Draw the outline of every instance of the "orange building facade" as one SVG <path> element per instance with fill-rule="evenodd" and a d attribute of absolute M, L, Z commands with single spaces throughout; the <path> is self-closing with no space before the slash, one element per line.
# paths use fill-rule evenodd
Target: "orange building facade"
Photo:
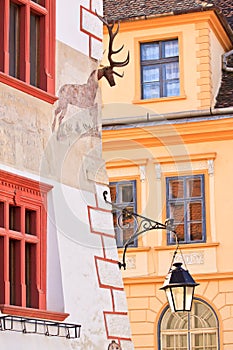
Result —
<path fill-rule="evenodd" d="M 232 29 L 223 14 L 214 6 L 170 13 L 164 9 L 163 15 L 156 10 L 148 16 L 124 17 L 123 11 L 111 16 L 111 3 L 106 1 L 104 13 L 112 19 L 121 19 L 120 32 L 114 43 L 118 49 L 117 40 L 125 45 L 121 58 L 130 51 L 130 63 L 124 70 L 124 79 L 117 78 L 117 86 L 109 90 L 106 83 L 102 82 L 103 118 L 103 154 L 107 164 L 112 200 L 122 207 L 126 207 L 154 220 L 164 223 L 167 217 L 173 218 L 180 242 L 180 250 L 175 259 L 182 261 L 199 285 L 196 289 L 192 311 L 188 314 L 170 312 L 164 292 L 160 290 L 171 263 L 176 244 L 173 236 L 165 230 L 152 230 L 142 235 L 128 248 L 126 256 L 127 269 L 123 273 L 135 349 L 146 350 L 193 349 L 230 350 L 233 346 L 233 274 L 231 228 L 231 215 L 233 203 L 233 185 L 231 179 L 233 171 L 231 149 L 233 145 L 233 102 L 221 103 L 220 91 L 227 88 L 222 75 L 227 74 L 228 85 L 232 74 L 222 70 L 222 59 L 232 48 Z M 120 214 L 114 211 L 114 220 L 120 260 L 122 256 L 124 243 L 134 230 L 134 226 L 119 228 L 117 224 Z"/>

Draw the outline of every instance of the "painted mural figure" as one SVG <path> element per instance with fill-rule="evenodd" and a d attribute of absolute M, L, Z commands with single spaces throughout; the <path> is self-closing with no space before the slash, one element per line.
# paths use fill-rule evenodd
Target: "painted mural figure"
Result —
<path fill-rule="evenodd" d="M 59 90 L 58 95 L 58 105 L 55 111 L 54 119 L 52 125 L 52 130 L 54 131 L 56 125 L 57 117 L 60 125 L 66 114 L 69 104 L 83 109 L 93 108 L 95 104 L 95 100 L 98 88 L 98 81 L 103 77 L 105 77 L 111 87 L 115 85 L 114 74 L 120 77 L 123 77 L 123 74 L 116 73 L 113 69 L 116 67 L 122 67 L 126 66 L 129 62 L 129 51 L 125 60 L 121 62 L 116 62 L 112 59 L 112 55 L 119 53 L 123 49 L 124 45 L 122 45 L 118 50 L 113 50 L 113 42 L 115 38 L 119 31 L 119 22 L 115 31 L 113 30 L 115 23 L 110 24 L 104 19 L 101 16 L 97 15 L 98 17 L 107 27 L 109 35 L 109 39 L 108 56 L 109 66 L 105 66 L 93 71 L 88 78 L 87 83 L 83 84 L 66 84 L 62 86 Z"/>

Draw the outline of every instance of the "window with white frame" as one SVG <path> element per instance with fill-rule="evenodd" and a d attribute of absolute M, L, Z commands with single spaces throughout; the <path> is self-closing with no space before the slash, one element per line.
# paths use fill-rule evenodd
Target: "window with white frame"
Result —
<path fill-rule="evenodd" d="M 129 181 L 110 182 L 111 201 L 119 207 L 123 209 L 124 207 L 129 211 L 136 212 L 136 180 L 132 180 Z M 135 228 L 135 223 L 133 218 L 129 216 L 122 214 L 121 210 L 113 209 L 113 218 L 115 233 L 116 235 L 117 247 L 123 247 L 129 238 L 133 235 Z M 137 241 L 136 239 L 132 244 L 132 246 L 137 246 Z"/>
<path fill-rule="evenodd" d="M 194 299 L 191 312 L 178 312 L 172 313 L 169 307 L 166 308 L 159 321 L 158 326 L 158 350 L 219 350 L 219 324 L 218 319 L 213 309 L 205 302 L 198 299 Z"/>
<path fill-rule="evenodd" d="M 174 39 L 172 40 L 168 40 L 151 42 L 141 43 L 140 46 L 141 81 L 141 99 L 148 99 L 165 97 L 178 96 L 180 95 L 179 61 L 179 52 L 178 39 Z"/>
<path fill-rule="evenodd" d="M 187 243 L 206 242 L 206 236 L 205 204 L 204 177 L 203 173 L 198 175 L 170 177 L 166 178 L 166 195 L 167 213 L 167 217 L 174 219 L 175 230 L 176 230 L 178 237 L 180 243 Z M 175 239 L 173 233 L 168 233 L 168 244 L 175 244 Z"/>

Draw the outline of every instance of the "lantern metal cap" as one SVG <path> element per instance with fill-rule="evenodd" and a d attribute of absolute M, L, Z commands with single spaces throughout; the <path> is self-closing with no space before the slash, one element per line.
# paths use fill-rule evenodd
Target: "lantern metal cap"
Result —
<path fill-rule="evenodd" d="M 174 286 L 187 286 L 194 287 L 200 284 L 198 283 L 196 283 L 188 271 L 182 268 L 182 264 L 181 262 L 177 262 L 172 265 L 176 268 L 170 270 L 168 274 L 165 279 L 163 287 L 160 288 L 161 290 L 165 290 L 170 287 Z"/>

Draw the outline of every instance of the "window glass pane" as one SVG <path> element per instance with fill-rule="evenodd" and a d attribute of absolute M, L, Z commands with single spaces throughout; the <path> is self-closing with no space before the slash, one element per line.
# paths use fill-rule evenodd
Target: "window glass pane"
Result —
<path fill-rule="evenodd" d="M 160 96 L 160 83 L 150 83 L 148 84 L 144 84 L 143 87 L 143 98 L 146 99 L 155 98 L 159 98 Z"/>
<path fill-rule="evenodd" d="M 25 211 L 25 232 L 28 234 L 36 235 L 36 211 L 31 210 L 27 209 Z"/>
<path fill-rule="evenodd" d="M 175 81 L 170 81 L 164 82 L 164 95 L 168 97 L 171 96 L 179 96 L 180 92 L 180 90 L 179 81 L 177 80 L 173 80 Z"/>
<path fill-rule="evenodd" d="M 5 302 L 5 279 L 4 272 L 5 262 L 6 256 L 5 258 L 6 252 L 4 248 L 4 237 L 2 236 L 0 236 L 0 291 L 1 289 L 0 298 L 0 304 L 4 304 Z"/>
<path fill-rule="evenodd" d="M 182 223 L 184 220 L 184 204 L 182 203 L 171 203 L 170 206 L 170 218 L 173 218 L 175 221 L 175 223 Z"/>
<path fill-rule="evenodd" d="M 176 79 L 179 78 L 179 66 L 178 62 L 172 62 L 163 65 L 163 79 L 166 80 Z"/>
<path fill-rule="evenodd" d="M 0 202 L 0 227 L 5 227 L 4 217 L 5 215 L 4 216 L 5 209 L 4 202 Z"/>
<path fill-rule="evenodd" d="M 148 60 L 152 60 L 159 59 L 159 43 L 150 43 L 146 44 L 141 44 L 141 60 L 143 61 Z"/>
<path fill-rule="evenodd" d="M 170 57 L 175 57 L 179 55 L 178 46 L 178 40 L 170 40 L 172 41 L 167 41 L 163 42 L 163 57 L 167 58 Z"/>
<path fill-rule="evenodd" d="M 192 327 L 195 328 L 200 328 L 202 324 L 201 321 L 203 322 L 204 319 L 204 321 L 206 326 L 209 327 L 217 327 L 216 317 L 215 316 L 211 309 L 207 307 L 208 306 L 200 302 L 195 302 L 193 306 L 194 312 L 197 317 L 196 316 L 193 320 L 192 318 Z"/>
<path fill-rule="evenodd" d="M 180 92 L 179 89 L 179 66 L 177 62 L 174 62 L 170 63 L 163 65 L 163 70 L 164 90 L 164 95 L 167 96 L 178 96 Z"/>
<path fill-rule="evenodd" d="M 188 205 L 188 220 L 193 221 L 202 221 L 202 203 L 200 202 L 190 202 Z"/>
<path fill-rule="evenodd" d="M 202 349 L 203 347 L 204 341 L 203 337 L 205 336 L 202 334 L 193 334 L 193 338 L 192 340 L 194 348 L 195 349 Z"/>
<path fill-rule="evenodd" d="M 136 211 L 136 181 L 120 181 L 122 182 L 110 183 L 110 188 L 111 198 L 114 203 L 117 203 L 118 206 L 123 209 L 125 208 L 129 213 Z M 122 247 L 127 240 L 134 234 L 135 228 L 135 221 L 131 215 L 125 212 L 115 209 L 113 211 L 113 221 L 115 232 L 116 239 L 118 247 Z M 137 242 L 136 238 L 135 241 L 130 244 L 136 246 Z"/>
<path fill-rule="evenodd" d="M 42 6 L 45 6 L 45 0 L 30 0 Z"/>
<path fill-rule="evenodd" d="M 144 67 L 143 67 L 142 71 L 143 83 L 150 82 L 160 81 L 159 80 L 159 67 L 151 66 L 146 66 Z"/>
<path fill-rule="evenodd" d="M 18 206 L 10 205 L 9 208 L 9 228 L 10 230 L 19 231 L 21 230 L 21 208 Z"/>
<path fill-rule="evenodd" d="M 109 187 L 110 189 L 110 193 L 111 201 L 114 203 L 116 203 L 116 186 L 114 185 L 110 185 Z"/>
<path fill-rule="evenodd" d="M 197 179 L 188 179 L 187 182 L 187 192 L 189 197 L 200 197 L 202 195 L 201 190 L 201 179 L 199 178 L 195 178 Z"/>
<path fill-rule="evenodd" d="M 33 244 L 26 243 L 25 248 L 25 274 L 26 294 L 26 306 L 29 307 L 37 308 L 38 306 L 38 293 L 36 285 L 36 267 L 35 263 L 36 259 L 36 246 L 37 245 Z"/>
<path fill-rule="evenodd" d="M 121 185 L 120 187 L 121 197 L 121 201 L 125 203 L 129 203 L 134 201 L 133 196 L 133 186 L 132 184 L 128 184 L 126 185 Z"/>
<path fill-rule="evenodd" d="M 202 223 L 190 223 L 190 240 L 193 241 L 197 241 L 202 240 Z"/>
<path fill-rule="evenodd" d="M 21 289 L 20 272 L 21 274 L 20 268 L 21 264 L 20 263 L 21 258 L 20 253 L 20 242 L 12 239 L 9 242 L 9 271 L 10 291 L 10 304 L 20 306 L 21 304 L 21 292 L 20 294 Z"/>
<path fill-rule="evenodd" d="M 169 198 L 172 199 L 180 198 L 184 198 L 184 181 L 182 180 L 170 180 L 169 183 Z"/>
<path fill-rule="evenodd" d="M 125 214 L 123 211 L 122 220 L 122 224 L 124 228 L 123 229 L 124 243 L 133 235 L 134 231 L 134 224 L 135 226 L 134 218 L 128 214 Z M 133 207 L 129 206 L 126 207 L 126 208 L 128 212 L 133 212 Z"/>
<path fill-rule="evenodd" d="M 19 19 L 20 21 L 19 12 L 19 6 L 14 3 L 10 2 L 10 16 L 9 37 L 9 74 L 15 78 L 19 78 L 19 67 L 20 47 L 20 26 Z"/>
<path fill-rule="evenodd" d="M 36 14 L 31 13 L 30 18 L 30 84 L 38 87 L 39 85 L 39 72 L 40 68 L 39 53 L 40 42 L 39 31 L 39 16 L 35 15 Z"/>

